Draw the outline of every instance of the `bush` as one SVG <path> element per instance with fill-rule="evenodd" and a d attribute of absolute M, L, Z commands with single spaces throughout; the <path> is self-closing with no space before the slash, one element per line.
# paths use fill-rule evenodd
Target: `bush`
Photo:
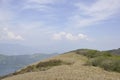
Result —
<path fill-rule="evenodd" d="M 80 49 L 82 50 L 77 50 L 77 52 L 75 53 L 83 55 L 89 58 L 88 59 L 88 60 L 86 64 L 87 65 L 97 66 L 102 68 L 108 71 L 113 71 L 120 72 L 120 56 L 112 54 L 106 51 L 100 51 L 94 50 L 84 49 Z"/>
<path fill-rule="evenodd" d="M 98 56 L 99 56 L 99 52 L 98 54 L 99 51 L 95 50 L 85 49 L 81 49 L 79 50 L 78 51 L 77 49 L 76 54 L 80 54 L 88 57 L 91 58 Z"/>
<path fill-rule="evenodd" d="M 110 59 L 107 59 L 101 62 L 101 63 L 100 67 L 104 68 L 106 70 L 111 71 L 115 71 L 120 72 L 120 60 L 112 58 L 108 58 Z"/>
<path fill-rule="evenodd" d="M 51 61 L 41 62 L 36 65 L 37 70 L 38 69 L 41 70 L 45 70 L 50 67 L 55 66 L 61 65 L 63 62 L 60 60 L 49 60 Z"/>
<path fill-rule="evenodd" d="M 114 57 L 109 57 L 101 56 L 99 57 L 93 58 L 89 60 L 88 64 L 91 65 L 100 67 L 108 71 L 113 71 L 120 72 L 120 59 L 118 59 Z"/>
<path fill-rule="evenodd" d="M 110 53 L 105 51 L 101 51 L 103 52 L 100 52 L 101 56 L 108 57 L 110 57 L 115 56 Z"/>
<path fill-rule="evenodd" d="M 93 58 L 99 56 L 100 56 L 99 52 L 95 50 L 92 50 L 87 53 L 83 54 L 83 55 L 88 57 L 89 58 Z"/>
<path fill-rule="evenodd" d="M 97 57 L 97 58 L 90 59 L 89 63 L 90 62 L 93 66 L 99 66 L 102 61 L 104 61 L 105 58 L 101 57 Z"/>

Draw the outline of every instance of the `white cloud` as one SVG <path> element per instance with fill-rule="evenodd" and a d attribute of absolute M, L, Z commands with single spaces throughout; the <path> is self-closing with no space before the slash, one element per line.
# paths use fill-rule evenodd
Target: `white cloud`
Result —
<path fill-rule="evenodd" d="M 61 40 L 64 35 L 65 37 L 66 33 L 65 32 L 61 32 L 59 33 L 53 34 L 53 39 L 56 40 Z"/>
<path fill-rule="evenodd" d="M 20 35 L 18 35 L 13 32 L 8 30 L 8 28 L 2 28 L 0 31 L 0 40 L 24 40 L 24 38 Z"/>
<path fill-rule="evenodd" d="M 90 5 L 86 5 L 82 3 L 76 3 L 75 5 L 77 8 L 78 9 L 77 12 L 75 12 L 74 16 L 70 17 L 70 23 L 74 23 L 72 24 L 78 27 L 83 27 L 92 25 L 108 19 L 112 17 L 114 17 L 114 15 L 120 12 L 120 4 L 119 6 L 120 0 L 96 0 L 96 2 L 94 2 Z"/>
<path fill-rule="evenodd" d="M 87 36 L 88 35 L 82 34 L 80 34 L 76 35 L 76 36 L 70 33 L 62 32 L 54 34 L 53 35 L 52 39 L 55 40 L 60 40 L 65 39 L 73 41 L 80 40 L 89 40 Z"/>

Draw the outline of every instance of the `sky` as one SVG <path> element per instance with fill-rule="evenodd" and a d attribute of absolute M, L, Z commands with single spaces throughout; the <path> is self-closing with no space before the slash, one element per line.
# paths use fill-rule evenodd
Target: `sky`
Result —
<path fill-rule="evenodd" d="M 120 48 L 120 14 L 120 0 L 0 0 L 0 43 L 20 44 L 21 45 L 32 47 L 37 49 L 41 52 L 47 53 L 58 52 L 62 52 L 76 49 L 85 48 L 95 49 L 102 50 L 106 50 L 111 49 Z"/>

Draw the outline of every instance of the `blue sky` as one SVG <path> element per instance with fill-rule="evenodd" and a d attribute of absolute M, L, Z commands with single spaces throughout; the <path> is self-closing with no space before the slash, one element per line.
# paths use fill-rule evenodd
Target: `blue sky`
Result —
<path fill-rule="evenodd" d="M 12 43 L 19 44 L 32 47 L 37 48 L 42 52 L 48 53 L 55 52 L 61 52 L 82 48 L 87 48 L 103 50 L 109 49 L 118 48 L 120 47 L 120 35 L 119 37 L 120 31 L 120 4 L 119 6 L 120 0 L 0 0 L 0 43 Z"/>

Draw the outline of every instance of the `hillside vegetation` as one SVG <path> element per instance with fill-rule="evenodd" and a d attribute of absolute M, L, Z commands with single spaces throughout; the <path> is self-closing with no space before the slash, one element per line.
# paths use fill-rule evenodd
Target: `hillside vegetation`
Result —
<path fill-rule="evenodd" d="M 77 54 L 81 54 L 87 57 L 88 59 L 87 64 L 86 62 L 87 65 L 98 66 L 108 71 L 113 71 L 120 72 L 120 55 L 116 55 L 111 53 L 107 51 L 100 51 L 94 50 L 84 49 L 80 49 L 82 50 L 77 50 Z"/>
<path fill-rule="evenodd" d="M 50 58 L 37 63 L 32 64 L 20 70 L 19 70 L 12 74 L 7 76 L 3 79 L 1 80 L 120 80 L 120 73 L 116 72 L 114 72 L 111 70 L 109 70 L 113 72 L 106 71 L 104 67 L 100 68 L 102 67 L 98 65 L 93 65 L 94 60 L 98 60 L 95 58 L 103 57 L 108 58 L 112 58 L 114 57 L 116 61 L 116 57 L 118 57 L 105 52 L 95 51 L 97 50 L 79 49 L 81 50 L 77 50 L 66 53 Z M 100 61 L 100 65 L 102 62 L 103 61 Z M 107 61 L 104 62 L 107 63 Z M 118 58 L 119 60 L 119 57 Z"/>
<path fill-rule="evenodd" d="M 116 49 L 110 50 L 107 51 L 110 52 L 110 53 L 120 55 L 120 48 Z"/>

